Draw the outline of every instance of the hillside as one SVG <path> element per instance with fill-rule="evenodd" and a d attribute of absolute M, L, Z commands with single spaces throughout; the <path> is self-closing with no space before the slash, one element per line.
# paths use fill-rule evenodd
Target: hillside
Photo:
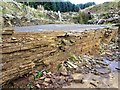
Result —
<path fill-rule="evenodd" d="M 1 16 L 2 16 L 0 20 L 0 25 L 1 23 L 3 27 L 14 26 L 21 26 L 32 25 L 47 24 L 52 24 L 56 23 L 54 24 L 63 23 L 73 23 L 69 21 L 63 21 L 65 20 L 60 21 L 59 19 L 59 15 L 58 12 L 49 11 L 45 10 L 43 6 L 39 5 L 38 8 L 39 9 L 35 9 L 33 8 L 20 3 L 14 2 L 16 1 L 9 2 L 1 1 L 0 6 L 0 10 L 1 8 L 0 12 Z M 64 18 L 66 18 L 65 16 L 64 14 Z M 62 17 L 62 12 L 61 15 Z"/>
<path fill-rule="evenodd" d="M 117 2 L 106 2 L 102 4 L 96 5 L 94 5 L 85 9 L 82 10 L 80 10 L 84 12 L 60 12 L 61 15 L 56 11 L 50 11 L 45 9 L 42 5 L 38 5 L 37 8 L 37 9 L 31 7 L 21 3 L 18 3 L 14 1 L 10 2 L 6 2 L 3 0 L 0 4 L 0 9 L 1 9 L 0 13 L 2 17 L 0 19 L 0 25 L 4 26 L 2 27 L 17 26 L 24 26 L 33 25 L 50 24 L 64 24 L 68 23 L 85 24 L 102 24 L 115 23 L 120 21 L 119 16 L 120 10 L 116 8 L 119 6 Z M 103 20 L 103 19 L 107 19 L 108 20 Z M 61 16 L 61 18 L 59 17 Z M 89 12 L 91 13 L 88 13 Z M 91 21 L 88 21 L 89 20 Z"/>
<path fill-rule="evenodd" d="M 112 24 L 119 23 L 120 21 L 120 12 L 119 5 L 120 7 L 120 2 L 104 2 L 104 3 L 92 6 L 83 10 L 82 11 L 91 13 L 92 17 L 92 19 L 87 22 L 90 24 Z"/>
<path fill-rule="evenodd" d="M 92 13 L 98 13 L 96 14 L 103 12 L 107 12 L 111 9 L 116 9 L 118 6 L 118 2 L 105 2 L 102 4 L 100 4 L 89 7 L 83 10 L 84 11 L 90 11 Z"/>

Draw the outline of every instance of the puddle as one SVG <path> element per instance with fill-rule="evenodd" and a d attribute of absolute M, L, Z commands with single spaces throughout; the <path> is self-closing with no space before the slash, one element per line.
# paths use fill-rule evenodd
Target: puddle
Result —
<path fill-rule="evenodd" d="M 109 74 L 111 72 L 109 68 L 96 68 L 96 71 L 100 73 L 101 74 Z"/>
<path fill-rule="evenodd" d="M 119 67 L 120 61 L 110 61 L 107 59 L 102 60 L 107 64 L 108 64 L 110 69 L 111 69 L 112 73 L 113 72 L 119 71 L 115 68 L 118 68 L 120 71 L 120 65 Z"/>

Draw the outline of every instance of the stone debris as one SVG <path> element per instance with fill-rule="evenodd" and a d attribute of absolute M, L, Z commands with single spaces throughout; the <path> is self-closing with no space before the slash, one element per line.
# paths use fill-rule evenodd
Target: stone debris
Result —
<path fill-rule="evenodd" d="M 115 37 L 117 30 L 111 29 L 112 32 L 110 34 L 106 39 L 105 35 L 104 37 L 106 29 L 103 29 L 99 30 L 95 31 L 97 32 L 92 31 L 83 33 L 74 33 L 69 35 L 69 33 L 65 34 L 65 32 L 60 31 L 52 32 L 28 33 L 24 32 L 18 33 L 16 32 L 11 35 L 3 35 L 3 42 L 0 48 L 2 49 L 2 52 L 1 53 L 3 57 L 2 60 L 2 76 L 0 82 L 0 83 L 4 83 L 15 78 L 17 78 L 31 72 L 34 67 L 38 71 L 44 68 L 46 68 L 51 71 L 58 71 L 58 70 L 62 71 L 61 75 L 66 76 L 66 71 L 69 71 L 83 73 L 89 73 L 89 72 L 93 73 L 97 72 L 95 70 L 96 67 L 104 67 L 108 64 L 102 62 L 101 59 L 97 58 L 97 59 L 90 55 L 99 55 L 100 48 L 99 48 L 102 43 L 108 43 L 111 39 Z M 69 43 L 64 44 L 60 42 L 64 39 L 68 41 Z M 52 77 L 51 74 L 47 74 L 47 78 L 51 78 Z M 76 42 L 70 42 L 70 40 L 74 40 Z M 46 77 L 41 77 L 41 80 L 45 78 Z M 37 77 L 40 77 L 40 73 Z M 60 46 L 60 44 L 62 49 L 61 51 Z M 65 81 L 60 81 L 60 83 L 63 82 Z M 71 81 L 70 79 L 67 81 Z M 92 40 L 93 42 L 90 41 Z M 105 38 L 105 42 L 104 40 Z M 53 45 L 54 43 L 54 47 Z M 65 73 L 64 71 L 65 69 Z"/>
<path fill-rule="evenodd" d="M 44 81 L 48 83 L 49 83 L 51 79 L 49 78 L 45 78 L 45 80 Z"/>
<path fill-rule="evenodd" d="M 69 66 L 68 67 L 72 68 L 71 67 L 75 69 L 78 67 L 78 66 L 69 61 L 68 61 L 65 63 Z"/>
<path fill-rule="evenodd" d="M 73 75 L 72 73 L 73 80 L 75 83 L 79 83 L 83 84 L 84 83 L 84 79 L 82 75 L 79 73 L 74 73 Z"/>
<path fill-rule="evenodd" d="M 119 13 L 120 15 L 120 10 L 116 8 L 117 9 L 111 9 L 105 12 L 104 12 L 97 14 L 96 12 L 96 15 L 93 11 L 91 14 L 93 18 L 93 19 L 88 21 L 89 24 L 102 24 L 115 23 L 120 23 L 120 17 Z"/>
<path fill-rule="evenodd" d="M 115 53 L 119 51 L 116 49 L 116 51 L 115 51 L 115 47 L 117 47 L 117 44 L 112 42 L 111 43 L 111 44 L 106 47 L 105 45 L 105 49 L 107 49 L 103 52 L 105 52 L 102 56 L 98 57 L 94 57 L 89 55 L 76 56 L 74 55 L 73 54 L 74 58 L 69 58 L 68 60 L 64 62 L 62 66 L 65 66 L 68 71 L 83 73 L 85 72 L 86 73 L 92 73 L 96 75 L 104 75 L 108 74 L 112 72 L 112 69 L 111 68 L 113 68 L 119 70 L 119 67 L 115 66 L 114 68 L 113 66 L 111 67 L 111 65 L 110 64 L 105 62 L 107 57 L 108 61 L 106 62 L 113 60 L 111 61 L 117 60 L 119 60 L 116 55 L 120 55 L 117 53 Z M 112 52 L 112 53 L 108 53 L 108 52 Z M 111 51 L 113 51 L 114 48 L 114 52 Z M 117 62 L 119 61 L 115 61 Z"/>
<path fill-rule="evenodd" d="M 101 59 L 96 59 L 90 56 L 85 55 L 83 56 L 79 56 L 79 58 L 76 57 L 78 61 L 72 62 L 74 61 L 68 60 L 70 61 L 65 61 L 62 66 L 65 66 L 68 71 L 71 70 L 69 71 L 73 70 L 72 71 L 74 70 L 74 72 L 79 72 L 84 73 L 84 69 L 86 72 L 87 73 L 92 72 L 90 73 L 98 72 L 99 74 L 103 74 L 110 73 L 110 70 L 106 67 L 109 65 L 104 62 L 99 60 Z M 104 65 L 105 68 L 103 68 Z"/>
<path fill-rule="evenodd" d="M 118 68 L 116 67 L 117 70 L 120 70 L 120 68 Z"/>
<path fill-rule="evenodd" d="M 52 88 L 50 87 L 58 88 L 62 88 L 62 86 L 67 85 L 71 84 L 69 83 L 72 82 L 73 79 L 71 75 L 67 72 L 66 71 L 63 75 L 63 72 L 58 72 L 54 73 L 48 72 L 47 74 L 44 70 L 42 73 L 42 78 L 41 76 L 39 80 L 39 78 L 35 78 L 35 81 L 31 81 L 33 85 L 33 88 L 43 88 L 41 87 L 46 88 Z"/>
<path fill-rule="evenodd" d="M 39 84 L 36 85 L 37 88 L 41 88 Z"/>
<path fill-rule="evenodd" d="M 16 38 L 14 37 L 12 37 L 11 40 L 16 40 Z"/>
<path fill-rule="evenodd" d="M 61 72 L 62 75 L 67 76 L 67 72 Z"/>
<path fill-rule="evenodd" d="M 94 81 L 92 81 L 89 83 L 95 87 L 99 86 L 98 85 L 98 83 Z"/>
<path fill-rule="evenodd" d="M 12 35 L 14 33 L 14 29 L 9 27 L 10 28 L 3 28 L 2 33 L 2 35 Z"/>

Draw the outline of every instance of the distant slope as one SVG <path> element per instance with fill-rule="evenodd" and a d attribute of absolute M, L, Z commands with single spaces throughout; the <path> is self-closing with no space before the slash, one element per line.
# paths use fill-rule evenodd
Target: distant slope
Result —
<path fill-rule="evenodd" d="M 0 17 L 0 25 L 4 26 L 3 27 L 15 26 L 19 26 L 34 25 L 45 24 L 49 24 L 53 23 L 51 24 L 64 23 L 70 23 L 72 22 L 62 21 L 62 23 L 59 19 L 58 13 L 57 12 L 49 11 L 45 10 L 43 6 L 39 6 L 38 9 L 35 9 L 20 3 L 15 2 L 17 1 L 11 0 L 11 2 L 7 2 L 4 0 L 2 1 L 0 1 L 0 15 L 3 17 Z"/>
<path fill-rule="evenodd" d="M 92 6 L 87 8 L 82 11 L 84 11 L 88 12 L 89 11 L 92 13 L 96 13 L 107 12 L 111 9 L 116 9 L 118 6 L 118 2 L 105 2 L 105 3 Z"/>

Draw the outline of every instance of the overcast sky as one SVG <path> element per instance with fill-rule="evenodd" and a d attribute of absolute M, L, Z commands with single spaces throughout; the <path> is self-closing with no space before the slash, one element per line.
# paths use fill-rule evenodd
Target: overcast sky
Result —
<path fill-rule="evenodd" d="M 89 2 L 96 2 L 94 3 L 98 4 L 109 1 L 115 1 L 113 0 L 68 0 L 75 4 L 77 4 Z"/>

